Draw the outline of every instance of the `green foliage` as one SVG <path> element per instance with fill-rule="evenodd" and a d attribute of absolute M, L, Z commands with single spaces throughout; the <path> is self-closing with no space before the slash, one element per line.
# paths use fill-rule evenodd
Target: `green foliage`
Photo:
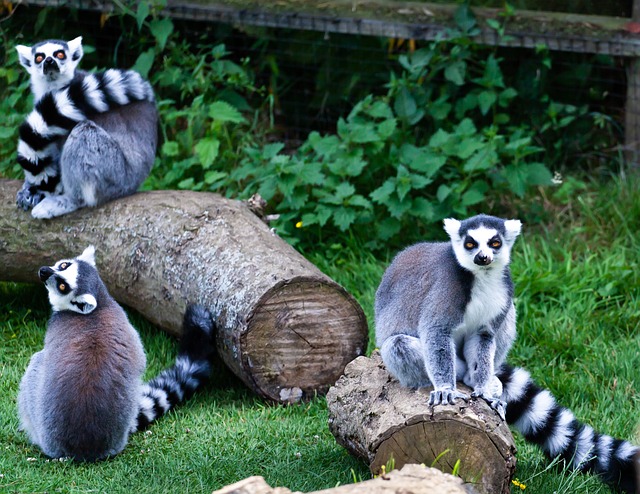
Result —
<path fill-rule="evenodd" d="M 448 216 L 466 216 L 505 196 L 523 197 L 534 186 L 551 184 L 552 175 L 545 164 L 546 150 L 538 144 L 546 134 L 566 127 L 585 111 L 545 100 L 540 103 L 547 108 L 539 122 L 528 121 L 526 115 L 516 120 L 510 110 L 517 102 L 518 91 L 505 83 L 500 60 L 494 52 L 480 52 L 469 38 L 477 28 L 470 11 L 463 6 L 456 17 L 461 29 L 419 51 L 399 57 L 402 74 L 391 74 L 387 95 L 367 97 L 355 105 L 347 117 L 338 120 L 336 135 L 322 136 L 314 131 L 295 154 L 283 154 L 284 145 L 271 144 L 264 148 L 249 149 L 240 169 L 229 176 L 243 185 L 242 194 L 247 195 L 257 191 L 281 213 L 276 225 L 278 232 L 304 248 L 324 239 L 349 235 L 368 241 L 367 247 L 379 249 L 402 236 L 403 243 L 420 237 L 428 226 Z"/>

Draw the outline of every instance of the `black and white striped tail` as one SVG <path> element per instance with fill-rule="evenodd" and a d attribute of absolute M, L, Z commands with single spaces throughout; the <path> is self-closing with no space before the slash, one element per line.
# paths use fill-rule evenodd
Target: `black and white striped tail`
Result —
<path fill-rule="evenodd" d="M 67 87 L 55 92 L 47 92 L 35 103 L 34 108 L 19 128 L 18 155 L 17 160 L 24 170 L 29 183 L 37 186 L 43 183 L 51 188 L 53 182 L 58 183 L 59 179 L 57 169 L 60 150 L 58 142 L 69 134 L 75 125 L 96 115 L 130 103 L 142 101 L 155 102 L 154 92 L 150 84 L 134 71 L 124 71 L 116 69 L 110 69 L 103 72 L 92 74 L 79 72 Z"/>
<path fill-rule="evenodd" d="M 497 375 L 503 384 L 503 392 L 502 399 L 507 403 L 505 419 L 529 441 L 539 446 L 549 458 L 561 457 L 570 468 L 585 472 L 590 472 L 600 475 L 604 481 L 625 492 L 636 494 L 638 488 L 634 463 L 634 457 L 640 449 L 628 442 L 596 432 L 589 426 L 578 421 L 570 410 L 558 405 L 549 391 L 541 388 L 534 383 L 526 370 L 503 365 Z"/>
<path fill-rule="evenodd" d="M 191 397 L 197 389 L 209 378 L 211 371 L 211 360 L 215 352 L 215 324 L 210 313 L 203 306 L 192 305 L 187 308 L 184 318 L 183 329 L 183 335 L 180 342 L 180 349 L 174 365 L 162 371 L 150 381 L 144 385 L 137 421 L 132 431 L 143 430 L 158 418 L 165 414 L 181 402 Z"/>

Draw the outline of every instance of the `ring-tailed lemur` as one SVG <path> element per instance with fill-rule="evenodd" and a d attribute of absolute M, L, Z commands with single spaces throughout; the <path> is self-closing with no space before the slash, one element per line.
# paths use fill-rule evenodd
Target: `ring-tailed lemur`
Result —
<path fill-rule="evenodd" d="M 42 267 L 38 274 L 47 289 L 53 312 L 48 324 L 44 348 L 33 355 L 21 381 L 18 399 L 18 408 L 21 424 L 32 442 L 41 448 L 46 455 L 54 458 L 69 457 L 81 461 L 95 461 L 118 454 L 126 445 L 129 434 L 143 428 L 191 395 L 208 377 L 211 371 L 210 360 L 215 353 L 214 339 L 215 325 L 209 311 L 199 306 L 189 306 L 184 317 L 183 335 L 175 364 L 147 383 L 142 382 L 146 359 L 140 337 L 123 310 L 109 294 L 95 267 L 94 249 L 91 245 L 79 257 L 59 261 L 53 266 Z"/>
<path fill-rule="evenodd" d="M 557 404 L 550 392 L 539 388 L 524 369 L 510 367 L 504 362 L 516 336 L 516 315 L 513 299 L 513 287 L 509 266 L 511 249 L 521 229 L 520 221 L 481 215 L 462 221 L 447 219 L 443 223 L 451 242 L 416 244 L 399 253 L 386 271 L 376 293 L 375 310 L 376 340 L 387 369 L 404 385 L 411 387 L 434 387 L 429 399 L 429 405 L 453 403 L 456 398 L 469 399 L 466 395 L 456 389 L 456 380 L 461 380 L 473 389 L 472 397 L 483 397 L 505 418 L 513 426 L 528 440 L 540 446 L 548 458 L 561 457 L 574 469 L 595 472 L 611 483 L 628 492 L 635 492 L 636 486 L 633 458 L 640 449 L 627 442 L 601 434 L 576 419 L 571 411 Z"/>
<path fill-rule="evenodd" d="M 34 96 L 34 108 L 19 128 L 18 161 L 25 173 L 25 183 L 17 195 L 17 205 L 26 210 L 33 207 L 32 216 L 38 218 L 49 218 L 68 213 L 82 207 L 99 205 L 113 199 L 134 193 L 147 177 L 155 159 L 158 120 L 154 94 L 150 84 L 136 72 L 112 69 L 92 74 L 75 69 L 83 55 L 82 38 L 78 37 L 68 42 L 57 40 L 45 40 L 31 47 L 20 45 L 16 46 L 20 62 L 30 74 L 31 89 Z"/>

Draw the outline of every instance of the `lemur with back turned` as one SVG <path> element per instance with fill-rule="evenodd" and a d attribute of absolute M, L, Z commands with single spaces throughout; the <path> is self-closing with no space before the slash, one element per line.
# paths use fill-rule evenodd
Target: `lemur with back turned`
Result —
<path fill-rule="evenodd" d="M 633 458 L 640 449 L 628 442 L 599 433 L 577 420 L 571 411 L 557 404 L 550 392 L 537 386 L 525 369 L 507 366 L 506 357 L 516 337 L 516 314 L 513 298 L 513 285 L 509 267 L 511 250 L 521 230 L 520 221 L 480 215 L 461 221 L 446 218 L 443 225 L 451 241 L 416 244 L 399 253 L 384 274 L 376 294 L 375 307 L 376 340 L 386 367 L 404 385 L 410 387 L 433 387 L 429 399 L 429 405 L 452 404 L 458 399 L 468 400 L 468 396 L 457 389 L 456 382 L 460 380 L 473 389 L 471 396 L 484 399 L 504 418 L 529 441 L 538 445 L 549 458 L 562 457 L 572 469 L 597 473 L 607 482 L 629 493 L 635 493 L 637 489 Z"/>
<path fill-rule="evenodd" d="M 68 457 L 80 461 L 96 461 L 118 454 L 126 445 L 129 434 L 145 428 L 153 421 L 190 396 L 210 375 L 212 358 L 215 353 L 215 323 L 207 310 L 197 304 L 186 308 L 179 351 L 174 366 L 164 370 L 149 382 L 143 384 L 142 377 L 147 362 L 140 337 L 123 310 L 108 292 L 95 267 L 94 248 L 89 246 L 79 257 L 59 261 L 55 265 L 42 267 L 39 271 L 39 278 L 45 284 L 53 312 L 46 331 L 44 348 L 33 355 L 20 384 L 18 407 L 21 425 L 31 440 L 48 456 L 54 458 Z"/>
<path fill-rule="evenodd" d="M 24 170 L 25 181 L 16 198 L 18 206 L 26 211 L 32 208 L 32 217 L 43 219 L 59 216 L 83 207 L 100 205 L 111 200 L 134 193 L 148 175 L 154 162 L 158 138 L 158 116 L 152 87 L 136 71 L 109 69 L 103 72 L 89 73 L 75 69 L 83 56 L 82 38 L 78 37 L 70 41 L 46 40 L 30 46 L 16 45 L 21 65 L 28 71 L 34 100 L 34 108 L 19 129 L 18 162 Z"/>

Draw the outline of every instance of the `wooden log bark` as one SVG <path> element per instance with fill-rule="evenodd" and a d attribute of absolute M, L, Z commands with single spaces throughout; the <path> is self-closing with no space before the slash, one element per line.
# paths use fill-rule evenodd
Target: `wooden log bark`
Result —
<path fill-rule="evenodd" d="M 472 494 L 477 491 L 464 485 L 461 479 L 442 472 L 436 469 L 414 464 L 407 464 L 400 470 L 395 470 L 374 479 L 353 484 L 349 484 L 314 492 L 309 494 L 447 494 Z M 213 494 L 291 494 L 292 491 L 284 487 L 273 488 L 267 484 L 263 477 L 253 476 L 220 489 L 213 492 Z"/>
<path fill-rule="evenodd" d="M 432 464 L 450 473 L 459 459 L 459 475 L 481 493 L 508 493 L 516 462 L 514 441 L 508 426 L 484 400 L 457 401 L 456 405 L 430 407 L 428 403 L 429 389 L 410 389 L 403 386 L 388 373 L 378 351 L 369 358 L 359 357 L 345 367 L 345 373 L 328 392 L 329 426 L 337 441 L 351 453 L 368 461 L 372 473 L 377 473 L 392 457 L 396 468 L 408 463 Z"/>
<path fill-rule="evenodd" d="M 322 393 L 338 378 L 347 363 L 366 349 L 368 334 L 364 313 L 354 298 L 271 231 L 244 203 L 226 199 L 215 194 L 184 191 L 163 191 L 139 193 L 95 209 L 84 209 L 60 218 L 44 221 L 32 219 L 29 214 L 16 208 L 15 196 L 21 182 L 0 179 L 0 281 L 37 282 L 36 272 L 40 266 L 78 254 L 89 244 L 95 244 L 98 270 L 113 296 L 120 302 L 134 308 L 156 325 L 175 335 L 179 335 L 183 313 L 188 303 L 201 303 L 211 310 L 219 325 L 217 346 L 224 363 L 253 390 L 268 400 L 287 402 L 295 401 L 317 392 Z"/>

